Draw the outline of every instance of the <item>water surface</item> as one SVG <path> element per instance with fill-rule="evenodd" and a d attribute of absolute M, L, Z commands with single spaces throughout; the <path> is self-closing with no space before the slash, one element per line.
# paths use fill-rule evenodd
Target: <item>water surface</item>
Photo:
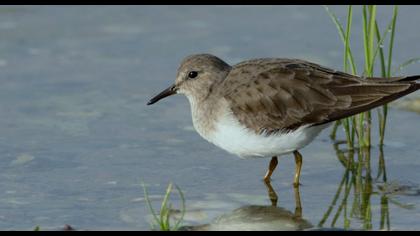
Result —
<path fill-rule="evenodd" d="M 212 53 L 233 64 L 245 59 L 259 57 L 293 57 L 302 58 L 340 69 L 342 46 L 334 25 L 321 6 L 263 6 L 259 7 L 195 6 L 0 6 L 0 13 L 0 191 L 0 230 L 31 229 L 38 225 L 43 229 L 59 229 L 67 223 L 78 229 L 148 230 L 150 215 L 144 201 L 141 182 L 146 182 L 154 204 L 158 206 L 168 183 L 172 181 L 182 189 L 186 197 L 187 211 L 185 225 L 194 226 L 212 223 L 230 227 L 238 223 L 241 227 L 273 229 L 299 229 L 317 228 L 332 202 L 346 170 L 337 157 L 333 142 L 329 140 L 327 131 L 302 151 L 304 162 L 301 180 L 300 195 L 302 206 L 302 219 L 296 227 L 288 220 L 295 210 L 295 194 L 291 184 L 293 178 L 294 162 L 290 155 L 281 157 L 271 185 L 278 195 L 277 209 L 272 207 L 266 187 L 261 180 L 268 164 L 268 159 L 242 160 L 215 147 L 204 140 L 193 130 L 187 100 L 181 96 L 174 96 L 150 107 L 145 105 L 149 98 L 172 83 L 180 60 L 187 54 L 205 52 Z M 391 109 L 383 154 L 388 185 L 384 187 L 383 178 L 371 182 L 375 192 L 378 187 L 393 193 L 387 206 L 390 229 L 419 229 L 420 201 L 417 190 L 420 183 L 419 117 L 416 113 Z M 401 6 L 395 49 L 395 65 L 420 53 L 419 34 L 410 26 L 420 21 L 419 6 Z M 369 196 L 372 229 L 380 229 L 383 216 L 383 194 L 379 192 Z M 350 228 L 366 228 L 367 222 L 355 217 L 346 217 L 341 212 L 334 227 L 341 228 L 350 221 Z M 262 221 L 260 226 L 251 224 L 247 214 L 253 216 L 256 208 L 273 212 L 273 217 Z M 372 177 L 377 175 L 380 152 L 379 146 L 371 149 Z M 391 8 L 379 7 L 378 13 L 383 28 L 390 17 Z M 354 49 L 361 53 L 363 48 L 360 38 L 362 30 L 355 30 Z M 329 228 L 337 207 L 343 201 L 340 197 L 322 227 Z M 239 212 L 245 218 L 233 223 L 222 223 Z M 344 7 L 337 6 L 332 8 L 344 20 L 346 11 Z M 417 65 L 405 69 L 406 74 L 420 73 Z M 359 10 L 355 11 L 354 28 L 361 25 Z M 348 200 L 348 216 L 353 202 L 351 195 Z M 173 201 L 177 207 L 180 199 L 175 197 Z"/>

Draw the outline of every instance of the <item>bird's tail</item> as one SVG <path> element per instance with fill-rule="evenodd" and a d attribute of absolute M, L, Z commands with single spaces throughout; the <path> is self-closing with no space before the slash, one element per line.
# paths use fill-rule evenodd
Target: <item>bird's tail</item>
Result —
<path fill-rule="evenodd" d="M 413 75 L 415 76 L 410 76 L 403 78 L 400 80 L 398 81 L 410 82 L 414 82 L 414 84 L 415 90 L 419 90 L 420 88 L 420 75 Z"/>
<path fill-rule="evenodd" d="M 413 75 L 415 76 L 400 77 L 400 80 L 397 81 L 415 81 L 420 80 L 420 75 Z"/>
<path fill-rule="evenodd" d="M 363 112 L 367 111 L 376 107 L 386 104 L 420 89 L 420 79 L 420 75 L 414 75 L 416 76 L 383 78 L 377 78 L 371 77 L 367 79 L 372 83 L 354 85 L 350 86 L 345 89 L 335 89 L 336 96 L 352 96 L 352 104 L 347 110 L 339 110 L 330 114 L 329 115 L 329 119 L 321 124 L 357 114 Z"/>
<path fill-rule="evenodd" d="M 412 91 L 414 91 L 420 89 L 420 75 L 411 75 L 413 76 L 395 77 L 386 78 L 380 77 L 369 77 L 368 79 L 378 83 L 382 83 L 409 82 L 412 84 Z"/>
<path fill-rule="evenodd" d="M 369 77 L 368 80 L 369 80 L 380 83 L 384 83 L 401 82 L 408 82 L 420 80 L 420 75 L 413 75 L 411 76 L 390 77 L 388 78 L 380 77 Z"/>

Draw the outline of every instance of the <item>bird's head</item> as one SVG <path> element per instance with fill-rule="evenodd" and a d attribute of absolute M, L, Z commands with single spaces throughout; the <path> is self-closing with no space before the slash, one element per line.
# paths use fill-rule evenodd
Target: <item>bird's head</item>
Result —
<path fill-rule="evenodd" d="M 187 57 L 183 60 L 178 70 L 175 83 L 151 99 L 147 104 L 151 105 L 164 98 L 178 93 L 186 95 L 189 100 L 201 100 L 206 98 L 213 90 L 218 85 L 225 79 L 231 68 L 227 63 L 215 56 L 208 54 L 196 54 Z"/>

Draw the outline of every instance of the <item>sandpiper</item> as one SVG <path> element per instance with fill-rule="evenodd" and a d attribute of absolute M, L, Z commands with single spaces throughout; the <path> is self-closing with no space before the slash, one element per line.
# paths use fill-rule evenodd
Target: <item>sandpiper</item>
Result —
<path fill-rule="evenodd" d="M 235 65 L 231 66 L 218 57 L 208 54 L 197 54 L 186 57 L 182 62 L 178 70 L 175 83 L 151 99 L 147 104 L 151 105 L 163 98 L 177 93 L 186 95 L 190 103 L 193 123 L 194 128 L 204 139 L 233 154 L 243 157 L 271 157 L 268 169 L 264 177 L 264 181 L 268 182 L 278 162 L 277 156 L 293 153 L 296 163 L 294 186 L 298 186 L 302 163 L 302 156 L 298 151 L 307 145 L 324 129 L 334 121 L 363 112 L 387 103 L 420 89 L 420 83 L 416 82 L 420 75 L 413 76 L 386 78 L 364 78 L 345 73 L 303 60 L 280 58 L 264 58 L 248 60 Z"/>

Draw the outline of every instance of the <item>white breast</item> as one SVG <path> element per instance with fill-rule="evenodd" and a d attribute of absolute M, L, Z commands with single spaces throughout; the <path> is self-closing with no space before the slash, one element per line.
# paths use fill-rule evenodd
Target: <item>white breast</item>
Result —
<path fill-rule="evenodd" d="M 218 119 L 215 125 L 215 130 L 209 134 L 207 134 L 204 138 L 221 148 L 233 154 L 235 154 L 243 158 L 254 157 L 271 157 L 289 153 L 302 148 L 311 142 L 328 124 L 316 126 L 305 125 L 292 132 L 279 133 L 268 136 L 262 135 L 258 135 L 244 126 L 240 124 L 238 120 L 234 117 L 232 113 L 227 113 L 227 114 Z"/>

